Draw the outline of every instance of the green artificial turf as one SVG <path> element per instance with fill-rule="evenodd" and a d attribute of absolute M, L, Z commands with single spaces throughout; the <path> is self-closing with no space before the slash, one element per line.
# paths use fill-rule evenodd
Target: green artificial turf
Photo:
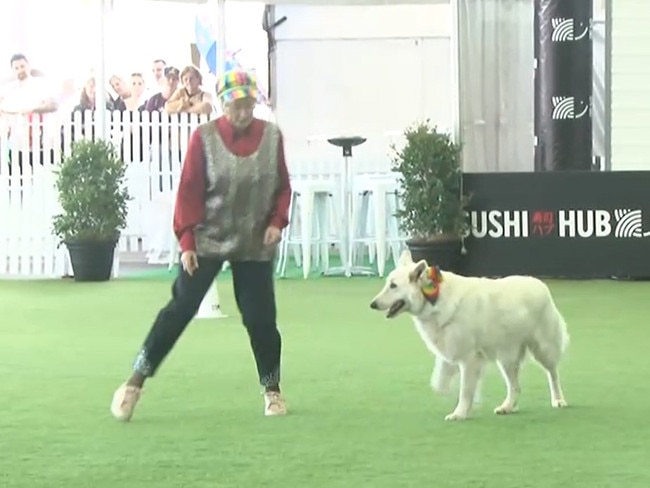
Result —
<path fill-rule="evenodd" d="M 153 279 L 122 279 L 100 284 L 80 284 L 69 281 L 33 282 L 0 282 L 0 488 L 95 488 L 344 487 L 354 488 L 443 487 L 473 488 L 650 487 L 649 436 L 650 389 L 648 385 L 648 300 L 650 284 L 600 281 L 551 282 L 552 289 L 568 323 L 573 341 L 561 371 L 569 409 L 551 409 L 545 377 L 534 363 L 524 367 L 520 413 L 496 417 L 491 410 L 504 399 L 504 387 L 494 366 L 489 369 L 482 401 L 471 420 L 459 423 L 444 422 L 443 417 L 453 409 L 454 398 L 435 395 L 427 386 L 433 361 L 406 316 L 389 322 L 367 305 L 381 285 L 379 278 L 280 280 L 277 285 L 280 323 L 284 339 L 283 386 L 291 412 L 285 418 L 265 418 L 246 333 L 239 322 L 229 281 L 221 278 L 219 288 L 227 319 L 194 321 L 147 389 L 131 424 L 117 423 L 108 413 L 112 392 L 129 373 L 131 362 L 156 312 L 169 296 L 170 276 Z"/>

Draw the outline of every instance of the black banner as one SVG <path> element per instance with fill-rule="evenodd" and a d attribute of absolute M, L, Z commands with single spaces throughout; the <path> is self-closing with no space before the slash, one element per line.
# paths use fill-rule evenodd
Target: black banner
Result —
<path fill-rule="evenodd" d="M 592 29 L 593 9 L 593 0 L 535 0 L 535 57 L 536 61 L 535 78 L 535 135 L 537 139 L 535 150 L 535 171 L 541 172 L 571 170 L 592 170 L 592 125 L 591 108 L 593 65 Z"/>
<path fill-rule="evenodd" d="M 650 278 L 650 200 L 647 195 L 650 184 L 650 172 L 568 172 L 538 173 L 485 173 L 464 175 L 464 191 L 473 194 L 470 210 L 472 233 L 466 240 L 467 253 L 464 257 L 463 274 L 482 276 L 501 276 L 511 274 L 528 274 L 547 277 L 584 278 Z"/>

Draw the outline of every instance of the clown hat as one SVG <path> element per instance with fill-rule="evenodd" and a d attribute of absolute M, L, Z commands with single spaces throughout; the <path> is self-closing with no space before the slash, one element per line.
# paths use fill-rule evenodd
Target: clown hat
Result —
<path fill-rule="evenodd" d="M 223 101 L 228 102 L 239 99 L 246 98 L 250 98 L 257 100 L 259 96 L 259 92 L 255 75 L 242 69 L 236 69 L 225 72 L 218 80 L 216 88 L 217 97 Z"/>

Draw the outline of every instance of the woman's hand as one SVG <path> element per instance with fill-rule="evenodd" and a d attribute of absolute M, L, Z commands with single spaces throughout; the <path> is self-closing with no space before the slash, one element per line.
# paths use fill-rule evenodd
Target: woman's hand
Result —
<path fill-rule="evenodd" d="M 197 255 L 195 251 L 184 251 L 181 256 L 181 262 L 184 270 L 191 276 L 192 276 L 195 270 L 198 269 L 198 259 Z"/>
<path fill-rule="evenodd" d="M 269 226 L 266 230 L 264 236 L 264 245 L 269 246 L 280 242 L 282 234 L 281 230 L 274 226 Z"/>

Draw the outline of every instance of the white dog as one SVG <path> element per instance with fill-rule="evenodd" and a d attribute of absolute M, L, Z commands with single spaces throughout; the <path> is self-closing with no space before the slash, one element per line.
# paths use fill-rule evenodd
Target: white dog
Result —
<path fill-rule="evenodd" d="M 476 394 L 485 364 L 489 361 L 497 362 L 506 384 L 507 392 L 504 402 L 493 411 L 497 414 L 509 414 L 516 410 L 520 390 L 519 369 L 528 351 L 547 372 L 552 407 L 563 407 L 567 405 L 561 388 L 558 365 L 570 341 L 565 322 L 555 305 L 548 287 L 536 278 L 524 276 L 512 276 L 496 279 L 465 277 L 430 266 L 424 260 L 414 263 L 409 252 L 404 251 L 396 268 L 388 275 L 383 289 L 370 303 L 371 308 L 387 312 L 387 318 L 394 318 L 404 311 L 410 314 L 421 337 L 436 358 L 436 364 L 432 377 L 432 385 L 438 391 L 445 391 L 455 373 L 460 370 L 460 388 L 457 406 L 445 419 L 456 420 L 467 418 Z"/>

